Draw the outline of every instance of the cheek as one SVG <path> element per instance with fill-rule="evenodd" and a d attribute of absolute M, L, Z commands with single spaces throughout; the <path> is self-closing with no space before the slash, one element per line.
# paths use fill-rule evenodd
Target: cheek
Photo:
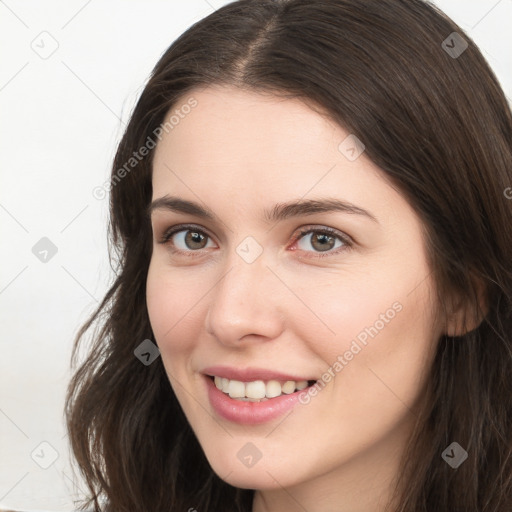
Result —
<path fill-rule="evenodd" d="M 435 352 L 436 340 L 440 335 L 433 323 L 433 282 L 429 279 L 422 280 L 421 276 L 428 276 L 428 269 L 426 263 L 408 269 L 398 265 L 387 265 L 378 273 L 378 265 L 363 274 L 351 275 L 337 281 L 333 285 L 311 288 L 315 292 L 309 294 L 308 304 L 323 322 L 324 326 L 318 321 L 302 322 L 295 336 L 305 339 L 326 364 L 326 370 L 338 378 L 329 380 L 331 388 L 351 389 L 351 397 L 372 401 L 371 397 L 383 397 L 394 393 L 408 403 L 413 403 L 421 385 L 425 372 L 429 367 Z M 325 380 L 329 379 L 329 374 L 325 374 Z M 421 262 L 419 256 L 416 261 Z"/>
<path fill-rule="evenodd" d="M 331 358 L 350 349 L 351 341 L 358 338 L 362 345 L 370 338 L 369 330 L 375 334 L 375 327 L 379 332 L 386 329 L 391 323 L 395 322 L 400 313 L 405 294 L 401 291 L 408 286 L 403 281 L 393 287 L 390 284 L 389 273 L 383 272 L 381 276 L 373 267 L 366 272 L 354 272 L 340 271 L 334 272 L 328 277 L 323 276 L 323 283 L 318 279 L 296 280 L 294 289 L 299 297 L 304 297 L 309 313 L 299 304 L 294 308 L 301 313 L 302 321 L 295 322 L 296 330 L 295 335 L 300 339 L 306 340 Z M 301 315 L 295 314 L 297 321 Z"/>
<path fill-rule="evenodd" d="M 188 281 L 180 280 L 180 273 L 172 272 L 164 263 L 153 259 L 149 267 L 146 286 L 146 295 L 148 314 L 156 342 L 162 352 L 165 360 L 165 353 L 186 351 L 189 347 L 189 341 L 197 337 L 191 335 L 190 329 L 198 328 L 198 323 L 193 314 L 197 314 L 200 299 L 206 291 L 200 279 L 194 281 L 194 286 Z"/>
<path fill-rule="evenodd" d="M 363 323 L 351 323 L 352 336 L 345 338 L 341 348 L 337 354 L 330 354 L 330 359 L 335 361 L 338 355 L 342 355 L 342 365 L 338 366 L 340 378 L 336 379 L 335 394 L 353 414 L 353 418 L 362 428 L 368 418 L 368 411 L 371 410 L 381 418 L 383 428 L 386 424 L 391 428 L 396 420 L 414 409 L 435 353 L 437 332 L 433 331 L 430 304 L 424 293 L 405 295 L 391 305 L 391 301 L 386 301 L 379 307 L 366 311 Z"/>

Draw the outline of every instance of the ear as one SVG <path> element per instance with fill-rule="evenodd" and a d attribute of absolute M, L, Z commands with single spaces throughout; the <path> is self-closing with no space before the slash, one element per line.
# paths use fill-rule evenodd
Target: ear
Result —
<path fill-rule="evenodd" d="M 453 293 L 448 299 L 448 307 L 445 332 L 446 336 L 455 337 L 461 336 L 477 328 L 488 313 L 489 306 L 488 302 L 487 291 L 483 281 L 473 276 L 472 280 L 473 286 L 471 296 L 462 297 Z"/>

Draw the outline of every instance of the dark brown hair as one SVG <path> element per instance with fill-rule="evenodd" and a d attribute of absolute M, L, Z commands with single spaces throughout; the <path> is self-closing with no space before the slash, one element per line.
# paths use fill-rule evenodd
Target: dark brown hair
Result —
<path fill-rule="evenodd" d="M 456 336 L 441 336 L 416 422 L 396 488 L 397 506 L 393 512 L 511 512 L 512 502 L 512 201 L 506 195 L 512 184 L 512 115 L 501 87 L 476 45 L 458 26 L 434 6 L 422 0 L 242 0 L 227 5 L 192 26 L 162 55 L 141 95 L 118 148 L 112 171 L 109 235 L 116 278 L 100 306 L 78 333 L 73 352 L 73 365 L 85 334 L 95 328 L 86 360 L 77 367 L 66 396 L 66 414 L 72 452 L 91 492 L 86 506 L 117 512 L 209 511 L 250 512 L 254 490 L 237 489 L 222 481 L 212 470 L 171 389 L 161 358 L 146 367 L 134 356 L 134 349 L 145 339 L 154 339 L 146 308 L 146 278 L 152 250 L 152 230 L 146 211 L 152 195 L 152 151 L 119 180 L 119 171 L 165 120 L 171 108 L 177 107 L 199 88 L 217 84 L 302 99 L 364 142 L 366 154 L 405 197 L 423 221 L 429 259 L 438 295 L 439 311 L 449 312 L 448 294 L 454 292 L 476 312 L 478 321 Z M 468 458 L 455 470 L 442 459 L 442 453 L 454 440 L 468 452 Z M 449 50 L 455 46 L 454 31 L 469 45 L 459 56 Z"/>

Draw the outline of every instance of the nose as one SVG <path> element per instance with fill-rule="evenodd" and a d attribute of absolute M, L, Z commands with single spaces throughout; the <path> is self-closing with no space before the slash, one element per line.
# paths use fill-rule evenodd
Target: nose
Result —
<path fill-rule="evenodd" d="M 223 276 L 215 285 L 209 296 L 210 300 L 206 316 L 205 325 L 207 332 L 213 335 L 221 343 L 232 346 L 240 346 L 240 342 L 260 342 L 275 339 L 282 333 L 284 326 L 284 317 L 282 309 L 282 295 L 284 286 L 270 269 L 266 265 L 264 258 L 260 257 L 252 263 L 231 259 Z"/>

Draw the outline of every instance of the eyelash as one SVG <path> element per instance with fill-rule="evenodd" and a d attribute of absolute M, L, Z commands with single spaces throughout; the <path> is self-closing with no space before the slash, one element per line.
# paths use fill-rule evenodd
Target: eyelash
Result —
<path fill-rule="evenodd" d="M 314 229 L 310 226 L 306 226 L 305 228 L 300 229 L 299 233 L 294 237 L 293 242 L 294 244 L 307 234 L 312 233 L 317 233 L 329 235 L 339 239 L 344 245 L 336 250 L 321 252 L 317 252 L 315 256 L 306 256 L 309 258 L 320 258 L 328 256 L 338 255 L 342 252 L 349 250 L 353 247 L 353 242 L 349 236 L 345 235 L 338 231 L 328 227 L 323 227 L 319 229 Z M 195 225 L 191 224 L 183 224 L 174 226 L 166 230 L 159 242 L 161 244 L 167 245 L 174 234 L 183 231 L 193 231 L 204 235 L 211 239 L 207 232 Z M 173 247 L 171 252 L 189 257 L 197 257 L 196 253 L 200 253 L 202 249 L 184 251 Z M 316 252 L 314 251 L 304 251 L 307 252 Z"/>

